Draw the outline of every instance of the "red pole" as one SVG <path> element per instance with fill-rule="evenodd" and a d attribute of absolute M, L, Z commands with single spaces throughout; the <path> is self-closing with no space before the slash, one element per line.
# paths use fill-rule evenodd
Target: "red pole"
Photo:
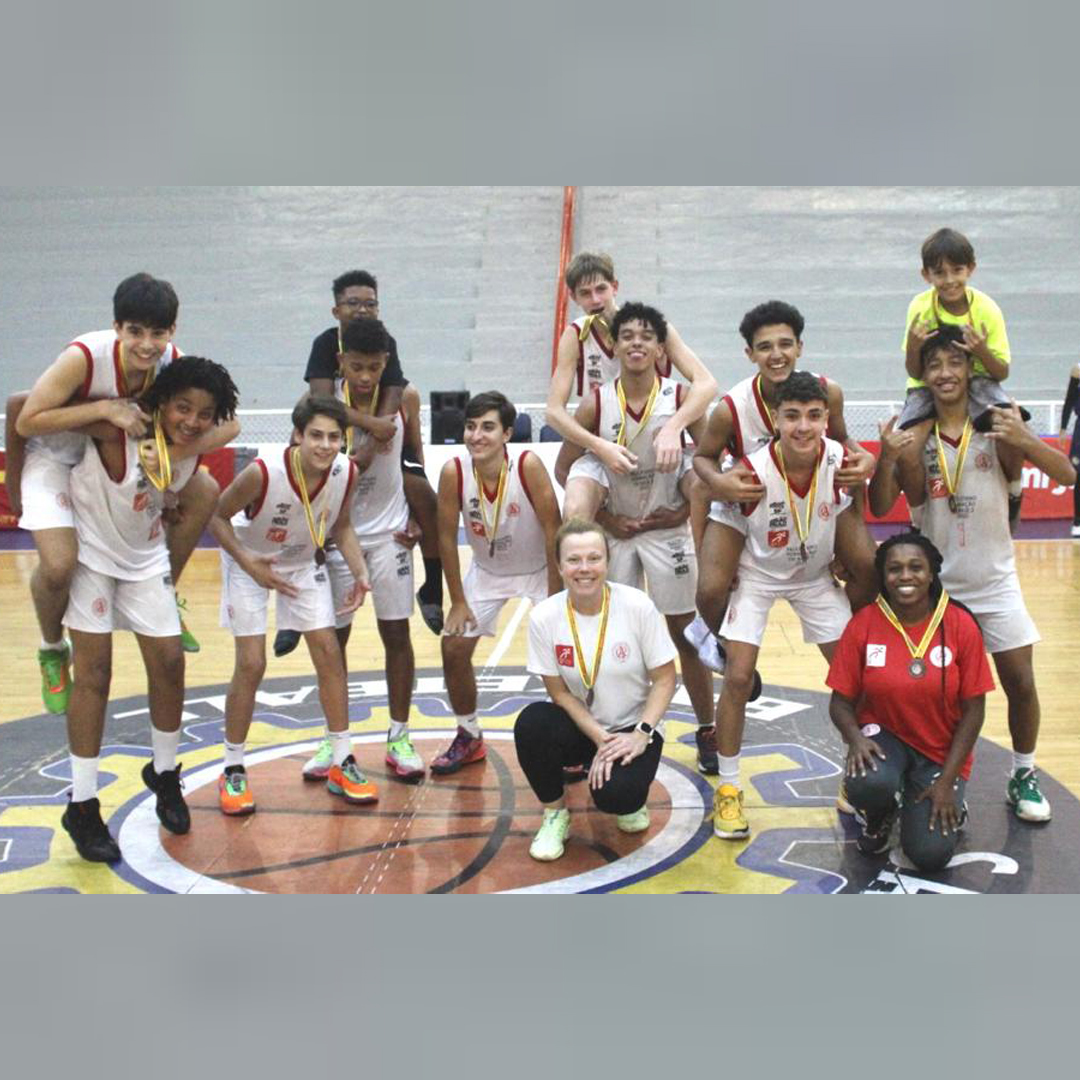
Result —
<path fill-rule="evenodd" d="M 571 255 L 573 236 L 573 224 L 576 195 L 576 187 L 567 185 L 564 189 L 559 262 L 556 286 L 556 296 L 551 368 L 553 373 L 557 364 L 558 343 L 566 325 L 568 295 L 564 281 L 564 274 Z"/>

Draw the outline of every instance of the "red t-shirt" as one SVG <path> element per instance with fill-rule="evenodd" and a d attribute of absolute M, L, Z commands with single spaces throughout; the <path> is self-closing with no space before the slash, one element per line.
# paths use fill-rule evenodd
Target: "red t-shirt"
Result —
<path fill-rule="evenodd" d="M 945 762 L 961 712 L 961 702 L 995 689 L 981 633 L 972 615 L 951 602 L 924 658 L 926 672 L 920 679 L 909 673 L 910 653 L 899 632 L 888 622 L 876 604 L 867 605 L 852 617 L 839 641 L 825 682 L 842 696 L 858 701 L 856 712 L 860 725 L 878 724 L 928 758 L 940 764 Z M 906 630 L 916 646 L 929 623 L 929 618 Z M 969 779 L 972 759 L 970 754 L 960 773 L 965 780 Z M 944 630 L 944 680 L 942 665 L 942 626 Z"/>

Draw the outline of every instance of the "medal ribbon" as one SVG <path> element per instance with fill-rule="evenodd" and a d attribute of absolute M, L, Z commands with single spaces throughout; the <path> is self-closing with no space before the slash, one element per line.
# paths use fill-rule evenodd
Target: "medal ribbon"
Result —
<path fill-rule="evenodd" d="M 346 378 L 342 374 L 342 382 L 343 402 L 347 408 L 352 408 L 350 387 Z M 350 423 L 346 429 L 345 442 L 347 455 L 351 455 L 353 448 L 353 427 Z M 375 415 L 377 409 L 380 387 L 377 383 L 370 404 L 369 415 Z"/>
<path fill-rule="evenodd" d="M 587 315 L 583 321 L 582 327 L 579 333 L 579 342 L 584 343 L 588 338 L 594 324 L 598 324 L 610 337 L 610 328 L 608 323 L 602 313 Z"/>
<path fill-rule="evenodd" d="M 821 458 L 824 452 L 824 446 L 822 444 L 814 469 L 810 488 L 806 502 L 806 521 L 804 526 L 800 518 L 794 499 L 792 489 L 787 476 L 782 447 L 778 447 L 777 457 L 785 484 L 789 507 L 794 521 L 798 538 L 804 550 L 811 525 Z"/>
<path fill-rule="evenodd" d="M 972 422 L 969 416 L 965 421 L 963 432 L 959 445 L 954 474 L 950 476 L 938 421 L 935 421 L 934 430 L 937 447 L 938 460 L 942 475 L 951 501 L 955 501 L 955 495 L 959 486 L 973 430 Z"/>
<path fill-rule="evenodd" d="M 129 396 L 128 381 L 126 365 L 124 342 L 117 340 L 120 363 L 120 371 L 122 384 L 123 396 Z M 156 371 L 156 364 L 144 372 L 143 384 L 141 388 L 138 392 L 140 395 L 146 392 L 152 384 L 154 380 Z"/>
<path fill-rule="evenodd" d="M 318 528 L 316 527 L 301 461 L 299 447 L 292 449 L 291 456 L 291 465 L 300 494 L 311 538 L 317 550 L 321 551 L 324 547 L 325 543 L 327 512 L 325 508 L 321 511 Z"/>
<path fill-rule="evenodd" d="M 585 689 L 591 693 L 595 685 L 602 659 L 602 655 L 608 621 L 610 602 L 610 587 L 605 584 L 602 605 L 600 626 L 590 674 L 585 665 L 572 604 L 568 593 L 566 601 L 567 620 L 569 624 L 574 645 L 578 669 Z"/>
<path fill-rule="evenodd" d="M 489 547 L 489 555 L 494 557 L 494 549 L 507 485 L 508 473 L 508 458 L 504 456 L 500 473 L 495 502 L 494 518 L 490 531 L 485 508 L 486 496 L 483 484 L 475 465 L 473 465 L 474 480 L 478 490 L 478 500 L 485 537 L 488 541 Z"/>
<path fill-rule="evenodd" d="M 921 660 L 944 616 L 945 610 L 949 602 L 949 595 L 943 590 L 926 630 L 917 646 L 913 642 L 906 630 L 883 596 L 879 596 L 876 601 L 877 605 L 889 623 L 902 637 L 912 658 L 916 660 Z"/>
<path fill-rule="evenodd" d="M 149 466 L 146 460 L 144 443 L 140 442 L 138 449 L 139 460 L 145 474 L 156 490 L 163 491 L 168 488 L 172 481 L 171 461 L 165 434 L 161 424 L 159 412 L 155 412 L 153 420 L 154 428 L 154 439 L 158 463 L 156 471 Z"/>
<path fill-rule="evenodd" d="M 772 417 L 771 412 L 765 400 L 762 388 L 762 377 L 760 373 L 755 379 L 754 388 L 754 393 L 759 406 L 759 411 L 765 420 L 771 434 L 776 437 L 776 429 Z"/>
<path fill-rule="evenodd" d="M 660 379 L 654 379 L 646 405 L 633 438 L 627 439 L 626 435 L 628 408 L 621 377 L 616 384 L 616 389 L 620 415 L 620 425 L 616 441 L 618 446 L 628 446 L 644 429 L 647 424 L 655 405 L 660 386 Z"/>

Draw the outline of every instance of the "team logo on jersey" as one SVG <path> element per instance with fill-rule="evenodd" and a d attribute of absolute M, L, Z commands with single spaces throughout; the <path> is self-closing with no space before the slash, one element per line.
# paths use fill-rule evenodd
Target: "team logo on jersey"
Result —
<path fill-rule="evenodd" d="M 779 529 L 777 530 L 769 530 L 767 534 L 767 542 L 769 547 L 777 549 L 787 547 L 790 533 L 788 529 Z"/>
<path fill-rule="evenodd" d="M 556 660 L 558 665 L 573 668 L 575 665 L 573 645 L 560 645 L 556 644 L 555 649 Z"/>
<path fill-rule="evenodd" d="M 108 603 L 104 598 L 99 596 L 92 602 L 92 610 L 95 615 L 102 616 L 108 611 Z"/>
<path fill-rule="evenodd" d="M 519 504 L 512 502 L 507 505 L 506 510 L 507 515 L 510 517 L 518 516 L 521 511 Z"/>
<path fill-rule="evenodd" d="M 818 512 L 818 516 L 823 520 L 828 520 L 832 511 L 828 503 L 823 503 L 819 505 Z"/>
<path fill-rule="evenodd" d="M 976 455 L 975 464 L 978 471 L 989 471 L 992 467 L 992 461 L 990 455 L 984 452 L 981 452 Z"/>
<path fill-rule="evenodd" d="M 947 645 L 944 650 L 944 655 L 940 646 L 935 646 L 930 651 L 928 657 L 932 665 L 938 668 L 947 667 L 952 663 L 954 656 L 953 652 Z"/>
<path fill-rule="evenodd" d="M 134 512 L 138 513 L 146 510 L 149 504 L 149 493 L 144 491 L 138 491 L 133 498 L 132 508 Z"/>
<path fill-rule="evenodd" d="M 878 644 L 868 643 L 866 649 L 866 667 L 884 668 L 886 663 L 887 647 L 883 644 Z"/>
<path fill-rule="evenodd" d="M 630 648 L 627 642 L 617 642 L 612 648 L 612 655 L 614 659 L 620 662 L 625 662 L 628 658 L 630 654 Z"/>
<path fill-rule="evenodd" d="M 472 521 L 470 524 L 470 531 L 476 536 L 483 538 L 485 535 L 485 530 L 483 524 L 478 521 Z"/>
<path fill-rule="evenodd" d="M 56 494 L 56 502 L 59 507 L 63 509 L 68 509 L 72 505 L 69 497 L 66 493 L 62 492 Z"/>
<path fill-rule="evenodd" d="M 162 533 L 162 521 L 159 515 L 154 521 L 149 532 L 148 537 L 149 540 L 156 540 Z"/>
<path fill-rule="evenodd" d="M 936 499 L 947 498 L 949 494 L 944 478 L 940 477 L 931 477 L 929 480 L 929 497 Z"/>
<path fill-rule="evenodd" d="M 287 530 L 283 528 L 273 527 L 267 530 L 266 539 L 272 543 L 284 543 L 287 536 Z"/>

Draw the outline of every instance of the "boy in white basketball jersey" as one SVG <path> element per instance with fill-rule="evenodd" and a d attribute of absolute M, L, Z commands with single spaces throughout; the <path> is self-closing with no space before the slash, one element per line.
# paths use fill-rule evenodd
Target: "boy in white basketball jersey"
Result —
<path fill-rule="evenodd" d="M 168 365 L 140 401 L 151 421 L 153 438 L 143 441 L 108 423 L 90 425 L 81 461 L 71 470 L 70 485 L 78 544 L 78 562 L 64 619 L 74 643 L 75 678 L 67 711 L 72 773 L 71 801 L 61 821 L 83 859 L 112 862 L 121 858 L 120 850 L 101 819 L 97 788 L 98 761 L 109 693 L 113 630 L 130 629 L 136 634 L 147 674 L 153 755 L 141 772 L 145 784 L 157 795 L 156 813 L 166 829 L 181 835 L 190 829 L 190 816 L 182 796 L 176 753 L 179 744 L 184 684 L 184 659 L 162 515 L 176 504 L 197 471 L 199 442 L 215 424 L 228 420 L 236 409 L 236 389 L 224 367 L 191 355 Z"/>
<path fill-rule="evenodd" d="M 716 774 L 717 758 L 713 712 L 712 677 L 683 633 L 694 617 L 697 561 L 688 521 L 690 511 L 687 488 L 692 476 L 685 456 L 680 469 L 666 473 L 659 471 L 656 436 L 679 407 L 682 386 L 657 374 L 669 327 L 660 311 L 642 304 L 628 303 L 617 312 L 610 326 L 620 373 L 615 380 L 598 387 L 582 401 L 574 416 L 580 425 L 598 437 L 631 450 L 637 456 L 637 468 L 630 474 L 613 473 L 589 453 L 574 460 L 568 471 L 567 490 L 574 481 L 597 492 L 589 500 L 602 505 L 594 517 L 610 536 L 609 579 L 641 588 L 643 576 L 647 581 L 647 592 L 664 617 L 679 654 L 683 680 L 698 720 L 697 745 L 699 771 Z M 565 474 L 576 449 L 564 443 L 556 467 L 556 475 Z M 705 422 L 699 419 L 688 429 L 692 438 L 700 438 Z"/>
<path fill-rule="evenodd" d="M 546 468 L 534 452 L 509 448 L 516 415 L 515 408 L 502 393 L 491 391 L 472 396 L 466 406 L 464 440 L 468 455 L 452 458 L 441 469 L 438 494 L 440 552 L 451 603 L 441 641 L 445 681 L 458 726 L 454 741 L 432 762 L 431 771 L 439 775 L 457 772 L 463 765 L 483 760 L 486 754 L 477 714 L 477 688 L 472 658 L 481 636 L 494 636 L 503 606 L 515 598 L 529 598 L 534 605 L 563 588 L 554 555 L 554 538 L 561 522 L 558 505 Z M 462 522 L 473 560 L 463 578 L 457 544 L 458 522 Z"/>
<path fill-rule="evenodd" d="M 1029 432 L 1017 407 L 993 409 L 991 432 L 980 434 L 969 415 L 969 383 L 973 366 L 963 328 L 942 323 L 922 348 L 922 378 L 932 397 L 937 420 L 925 420 L 905 431 L 895 431 L 892 421 L 883 432 L 883 465 L 871 486 L 871 508 L 879 516 L 892 507 L 901 486 L 911 508 L 912 521 L 943 553 L 941 580 L 949 594 L 974 612 L 1008 701 L 1008 719 L 1013 749 L 1012 771 L 1007 786 L 1007 800 L 1021 820 L 1039 822 L 1050 820 L 1050 805 L 1040 790 L 1034 760 L 1041 711 L 1033 671 L 1033 645 L 1041 639 L 1021 596 L 1009 526 L 1008 475 L 1018 475 L 1026 458 L 1060 484 L 1072 486 L 1077 474 L 1067 457 Z"/>
<path fill-rule="evenodd" d="M 236 654 L 234 672 L 226 700 L 224 773 L 219 780 L 219 804 L 226 815 L 244 815 L 256 810 L 244 765 L 245 742 L 252 718 L 256 692 L 265 671 L 268 597 L 276 592 L 276 625 L 303 633 L 314 664 L 321 702 L 333 746 L 332 763 L 327 776 L 327 790 L 351 803 L 375 802 L 378 792 L 359 769 L 351 751 L 345 669 L 335 631 L 335 610 L 326 564 L 326 547 L 332 539 L 356 580 L 342 607 L 343 613 L 359 607 L 369 586 L 363 556 L 350 522 L 348 508 L 357 476 L 355 466 L 341 454 L 347 423 L 344 404 L 331 398 L 306 398 L 294 408 L 292 444 L 246 466 L 222 495 L 210 529 L 222 548 L 222 624 L 234 634 Z M 234 529 L 232 518 L 243 510 L 245 523 Z"/>
<path fill-rule="evenodd" d="M 713 503 L 712 517 L 741 533 L 745 539 L 720 632 L 728 655 L 724 683 L 717 709 L 720 783 L 714 798 L 714 834 L 723 839 L 742 839 L 749 835 L 739 780 L 739 762 L 746 708 L 753 683 L 753 674 L 772 603 L 785 598 L 799 616 L 805 642 L 816 644 L 828 661 L 850 617 L 850 603 L 830 572 L 839 518 L 865 531 L 863 520 L 839 480 L 845 453 L 844 446 L 825 436 L 829 416 L 827 391 L 818 376 L 808 372 L 795 372 L 776 389 L 775 421 L 778 438 L 741 458 L 748 475 L 761 496 L 738 503 Z"/>
<path fill-rule="evenodd" d="M 756 374 L 737 383 L 721 399 L 710 415 L 704 437 L 698 442 L 693 466 L 714 502 L 756 501 L 762 497 L 761 485 L 754 482 L 741 459 L 776 438 L 774 415 L 777 388 L 790 376 L 802 354 L 804 319 L 798 309 L 785 301 L 772 300 L 756 306 L 744 315 L 739 330 L 746 343 L 746 357 L 759 368 Z M 718 632 L 727 603 L 729 588 L 746 538 L 742 533 L 713 518 L 707 522 L 702 543 L 697 599 L 701 620 L 690 629 L 693 639 L 705 651 L 716 647 L 707 637 Z M 821 375 L 828 399 L 828 436 L 846 447 L 845 460 L 837 480 L 860 494 L 866 480 L 873 474 L 876 459 L 848 436 L 843 414 L 844 398 L 840 386 Z M 843 527 L 837 533 L 836 550 L 858 592 L 849 589 L 849 598 L 856 608 L 873 600 L 875 593 L 873 563 L 875 547 L 866 530 Z M 718 655 L 716 667 L 722 671 L 724 661 Z"/>
<path fill-rule="evenodd" d="M 137 436 L 145 433 L 149 420 L 133 399 L 150 386 L 158 369 L 181 354 L 172 342 L 178 311 L 177 295 L 170 284 L 140 272 L 121 282 L 113 295 L 113 328 L 78 336 L 41 375 L 28 395 L 16 395 L 8 401 L 6 482 L 14 511 L 20 514 L 20 526 L 31 532 L 40 557 L 31 579 L 31 592 L 42 635 L 39 657 L 44 705 L 49 712 L 63 713 L 70 694 L 70 652 L 63 639 L 61 622 L 77 560 L 77 543 L 71 507 L 70 472 L 83 454 L 84 437 L 76 430 L 103 420 Z M 175 583 L 213 511 L 218 489 L 209 476 L 199 471 L 185 489 L 181 513 L 169 525 L 167 540 Z M 228 444 L 240 431 L 234 419 L 207 432 L 199 441 L 199 454 Z M 183 628 L 185 651 L 198 651 L 198 642 Z"/>
<path fill-rule="evenodd" d="M 610 256 L 584 252 L 571 259 L 564 276 L 571 297 L 586 314 L 566 327 L 557 346 L 557 358 L 546 408 L 546 421 L 580 452 L 591 451 L 606 468 L 615 475 L 631 472 L 636 468 L 636 456 L 630 449 L 596 437 L 570 415 L 566 406 L 575 384 L 580 395 L 618 375 L 618 364 L 614 357 L 614 344 L 609 328 L 617 310 L 618 283 Z M 690 424 L 702 417 L 717 392 L 717 382 L 689 347 L 671 325 L 657 364 L 658 374 L 669 377 L 673 365 L 690 383 L 688 395 L 656 436 L 656 455 L 661 473 L 677 470 L 682 459 L 682 434 Z M 574 483 L 567 486 L 564 515 L 594 518 L 596 489 Z"/>
<path fill-rule="evenodd" d="M 411 743 L 408 727 L 415 666 L 409 623 L 413 610 L 413 535 L 408 532 L 409 510 L 404 488 L 401 460 L 406 421 L 403 408 L 388 418 L 395 432 L 389 441 L 377 441 L 371 434 L 352 427 L 347 435 L 346 451 L 353 459 L 370 460 L 358 473 L 348 510 L 352 528 L 360 543 L 368 573 L 378 632 L 382 642 L 389 699 L 390 726 L 385 760 L 393 775 L 410 783 L 424 777 L 424 764 Z M 359 319 L 348 324 L 342 333 L 341 376 L 337 381 L 336 394 L 351 409 L 364 415 L 377 415 L 382 375 L 388 360 L 389 336 L 379 320 Z M 328 561 L 335 606 L 340 608 L 353 585 L 353 577 L 341 552 L 331 551 Z M 305 779 L 324 778 L 331 765 L 332 746 L 328 733 L 315 756 L 304 766 Z M 352 611 L 337 617 L 337 634 L 347 671 L 346 649 L 352 626 Z M 356 453 L 368 439 L 373 445 L 373 454 Z"/>

